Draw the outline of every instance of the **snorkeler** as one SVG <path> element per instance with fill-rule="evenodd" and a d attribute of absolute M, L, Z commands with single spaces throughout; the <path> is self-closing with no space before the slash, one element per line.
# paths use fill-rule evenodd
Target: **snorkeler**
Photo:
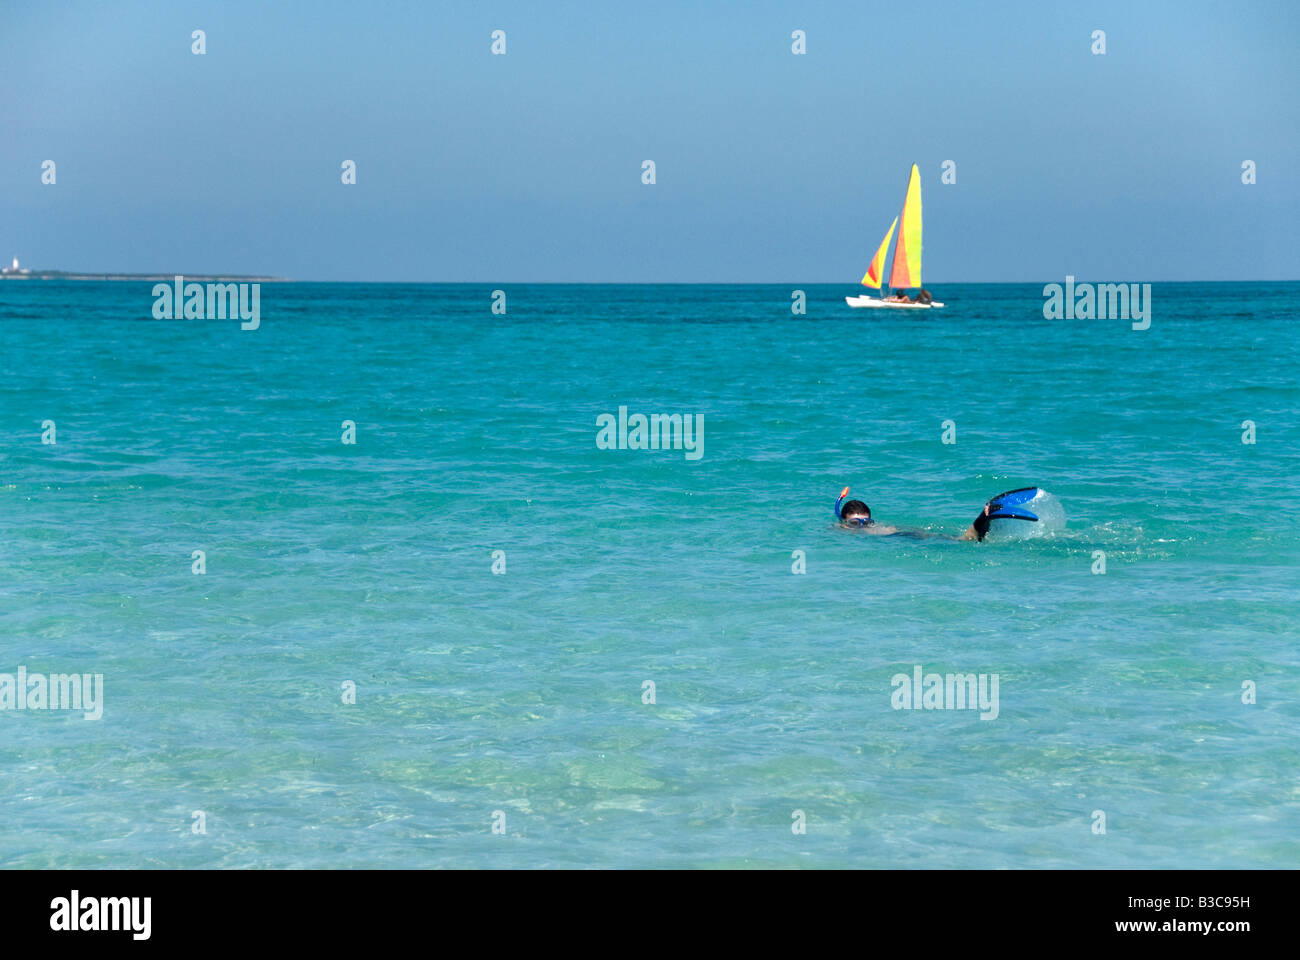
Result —
<path fill-rule="evenodd" d="M 880 535 L 896 534 L 902 532 L 899 528 L 891 526 L 878 524 L 871 516 L 869 505 L 859 500 L 852 500 L 844 502 L 850 489 L 847 485 L 841 493 L 835 505 L 835 512 L 841 523 L 850 526 L 862 529 L 864 532 Z"/>
<path fill-rule="evenodd" d="M 870 508 L 863 501 L 855 500 L 844 502 L 851 488 L 845 486 L 835 504 L 835 514 L 842 524 L 880 535 L 902 534 L 917 538 L 934 537 L 962 541 L 976 540 L 982 542 L 988 533 L 993 519 L 1014 519 L 1038 523 L 1039 517 L 1022 506 L 1042 493 L 1039 487 L 1028 487 L 1002 493 L 988 501 L 972 523 L 961 536 L 954 538 L 943 535 L 879 524 L 871 517 Z"/>

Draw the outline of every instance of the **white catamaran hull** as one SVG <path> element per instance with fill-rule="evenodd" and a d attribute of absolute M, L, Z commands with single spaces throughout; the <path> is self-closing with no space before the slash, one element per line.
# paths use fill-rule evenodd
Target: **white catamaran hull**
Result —
<path fill-rule="evenodd" d="M 858 297 L 845 297 L 846 302 L 850 307 L 861 308 L 891 308 L 914 309 L 927 309 L 944 307 L 943 303 L 935 301 L 928 303 L 913 303 L 893 302 L 866 296 Z"/>

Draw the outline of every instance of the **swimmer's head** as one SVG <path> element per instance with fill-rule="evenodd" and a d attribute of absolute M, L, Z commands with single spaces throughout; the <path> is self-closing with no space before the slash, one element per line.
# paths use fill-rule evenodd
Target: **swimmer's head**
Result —
<path fill-rule="evenodd" d="M 864 526 L 872 523 L 870 510 L 867 504 L 858 500 L 851 500 L 844 503 L 840 509 L 840 517 L 842 523 Z"/>
<path fill-rule="evenodd" d="M 843 524 L 862 526 L 869 525 L 873 522 L 870 515 L 870 509 L 864 502 L 857 500 L 845 501 L 851 490 L 847 485 L 841 492 L 835 504 L 835 515 Z"/>

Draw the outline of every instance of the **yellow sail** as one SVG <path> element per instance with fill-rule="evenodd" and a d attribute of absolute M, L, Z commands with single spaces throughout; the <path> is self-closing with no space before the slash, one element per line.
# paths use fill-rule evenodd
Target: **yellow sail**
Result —
<path fill-rule="evenodd" d="M 919 168 L 914 164 L 911 171 L 910 180 L 902 213 L 897 244 L 895 248 L 890 283 L 892 287 L 904 289 L 921 287 L 922 215 Z"/>
<path fill-rule="evenodd" d="M 861 281 L 862 285 L 876 289 L 881 287 L 884 263 L 890 241 L 898 221 L 896 217 L 875 255 L 870 263 L 866 273 Z"/>

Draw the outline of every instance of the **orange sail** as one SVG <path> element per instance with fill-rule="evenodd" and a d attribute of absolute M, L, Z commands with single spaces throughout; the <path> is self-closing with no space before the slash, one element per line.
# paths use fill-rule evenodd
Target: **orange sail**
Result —
<path fill-rule="evenodd" d="M 869 265 L 866 273 L 862 279 L 862 285 L 876 289 L 881 287 L 885 257 L 895 228 L 898 222 L 897 216 Z"/>
<path fill-rule="evenodd" d="M 909 184 L 903 208 L 897 243 L 894 252 L 890 286 L 903 289 L 921 287 L 922 223 L 922 213 L 919 168 L 914 164 L 911 171 Z"/>

